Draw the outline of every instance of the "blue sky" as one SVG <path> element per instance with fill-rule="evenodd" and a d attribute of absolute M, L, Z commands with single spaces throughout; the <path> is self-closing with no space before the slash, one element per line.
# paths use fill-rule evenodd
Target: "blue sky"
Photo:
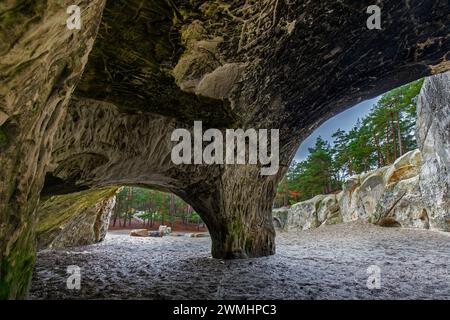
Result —
<path fill-rule="evenodd" d="M 372 106 L 382 97 L 381 96 L 362 102 L 354 106 L 326 121 L 309 136 L 301 145 L 295 156 L 295 161 L 301 161 L 305 159 L 309 153 L 307 148 L 314 146 L 316 138 L 320 136 L 331 143 L 333 139 L 331 135 L 339 129 L 339 128 L 346 131 L 350 130 L 356 123 L 359 118 L 362 118 L 369 113 Z"/>

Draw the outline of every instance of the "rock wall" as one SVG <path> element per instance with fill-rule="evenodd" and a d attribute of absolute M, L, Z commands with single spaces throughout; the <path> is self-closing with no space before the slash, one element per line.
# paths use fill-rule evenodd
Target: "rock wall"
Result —
<path fill-rule="evenodd" d="M 298 203 L 291 207 L 288 214 L 288 228 L 294 228 L 304 230 L 316 228 L 323 224 L 330 224 L 337 223 L 342 221 L 342 216 L 340 215 L 339 204 L 339 198 L 343 195 L 339 194 L 340 195 L 319 195 L 306 201 Z"/>
<path fill-rule="evenodd" d="M 75 246 L 87 245 L 99 242 L 103 240 L 107 231 L 111 214 L 115 204 L 115 195 L 117 187 L 84 191 L 72 194 L 51 197 L 42 203 L 38 210 L 38 214 L 39 218 L 37 228 L 38 245 L 39 249 Z"/>
<path fill-rule="evenodd" d="M 155 113 L 178 127 L 191 126 L 194 120 L 202 120 L 206 128 L 280 128 L 280 163 L 289 163 L 301 141 L 316 127 L 332 116 L 359 101 L 421 77 L 450 69 L 448 58 L 450 43 L 446 41 L 450 28 L 447 23 L 449 4 L 442 1 L 422 0 L 413 3 L 382 0 L 378 3 L 388 14 L 383 21 L 383 32 L 368 32 L 366 8 L 373 3 L 329 1 L 314 2 L 303 0 L 223 1 L 109 0 L 38 1 L 10 0 L 0 2 L 0 178 L 0 299 L 25 297 L 31 277 L 35 252 L 36 213 L 45 177 L 51 175 L 50 186 L 57 190 L 54 180 L 66 178 L 64 192 L 107 185 L 99 181 L 126 182 L 166 188 L 187 200 L 203 218 L 212 234 L 212 255 L 220 258 L 255 257 L 275 253 L 271 211 L 277 184 L 288 168 L 284 164 L 274 177 L 260 178 L 258 166 L 213 166 L 209 169 L 180 167 L 175 170 L 168 169 L 169 158 L 162 152 L 151 148 L 141 151 L 133 148 L 145 137 L 134 133 L 154 128 L 155 145 L 168 132 L 161 125 L 153 127 L 143 120 Z M 110 140 L 98 141 L 89 155 L 72 154 L 60 171 L 54 171 L 53 157 L 61 151 L 54 139 L 58 128 L 64 130 L 67 107 L 75 92 L 78 97 L 112 105 L 124 115 L 143 115 L 140 126 L 118 144 Z M 110 160 L 99 155 L 118 146 L 124 150 L 120 155 L 121 176 L 117 178 L 115 169 L 98 173 L 97 168 Z M 68 5 L 80 5 L 82 13 L 82 30 L 68 30 L 65 26 Z M 85 152 L 94 125 L 87 128 L 78 127 L 73 150 L 79 147 Z M 149 158 L 159 171 L 155 173 L 143 163 L 132 163 L 137 151 L 140 160 Z M 193 172 L 199 173 L 187 184 L 180 184 Z M 88 180 L 76 179 L 78 170 Z M 76 126 L 67 126 L 68 134 Z M 81 169 L 70 164 L 84 164 Z"/>
<path fill-rule="evenodd" d="M 448 73 L 438 75 L 428 78 L 425 82 L 420 96 L 418 100 L 417 113 L 418 111 L 417 132 L 417 137 L 422 153 L 424 163 L 420 172 L 420 181 L 419 183 L 423 201 L 428 209 L 428 213 L 431 227 L 440 230 L 449 231 L 450 219 L 450 73 Z"/>

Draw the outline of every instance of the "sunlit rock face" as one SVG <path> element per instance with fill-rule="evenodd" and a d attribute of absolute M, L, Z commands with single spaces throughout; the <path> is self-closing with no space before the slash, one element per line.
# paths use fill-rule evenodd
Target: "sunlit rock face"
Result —
<path fill-rule="evenodd" d="M 428 209 L 428 216 L 430 220 L 430 227 L 445 231 L 450 231 L 450 73 L 448 73 L 438 75 L 428 78 L 425 82 L 418 100 L 418 109 L 417 136 L 421 151 L 424 163 L 420 172 L 420 191 L 423 199 Z"/>
<path fill-rule="evenodd" d="M 345 186 L 343 190 L 343 195 L 341 199 L 342 216 L 344 222 L 359 220 L 364 220 L 383 225 L 400 225 L 406 227 L 411 227 L 428 228 L 428 225 L 419 218 L 422 213 L 422 208 L 420 202 L 420 192 L 418 189 L 418 175 L 421 165 L 421 156 L 420 151 L 414 150 L 397 159 L 391 166 L 381 168 L 352 178 L 351 180 L 357 179 L 359 181 L 350 188 Z M 415 200 L 417 197 L 419 201 L 418 205 Z"/>
<path fill-rule="evenodd" d="M 38 212 L 37 236 L 39 249 L 88 245 L 102 241 L 106 235 L 108 228 L 110 219 L 115 203 L 115 194 L 118 189 L 113 187 L 94 190 L 90 190 L 66 195 L 54 196 L 44 201 L 39 207 Z"/>
<path fill-rule="evenodd" d="M 333 224 L 361 220 L 388 227 L 401 227 L 425 229 L 445 229 L 445 226 L 439 226 L 430 223 L 429 208 L 422 195 L 420 185 L 422 177 L 418 175 L 422 168 L 422 158 L 420 150 L 414 150 L 397 159 L 392 165 L 359 175 L 352 176 L 343 184 L 343 191 L 336 195 L 319 195 L 310 200 L 298 203 L 290 209 L 288 223 L 290 229 L 298 229 L 305 230 L 318 227 L 324 224 Z"/>

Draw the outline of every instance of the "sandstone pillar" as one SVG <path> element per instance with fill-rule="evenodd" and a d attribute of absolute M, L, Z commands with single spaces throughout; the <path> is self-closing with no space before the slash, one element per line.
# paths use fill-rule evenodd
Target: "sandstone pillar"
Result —
<path fill-rule="evenodd" d="M 211 253 L 214 258 L 228 259 L 257 257 L 275 254 L 275 232 L 272 221 L 272 203 L 276 193 L 276 185 L 280 175 L 268 176 L 261 176 L 258 166 L 240 165 L 227 167 L 219 180 L 202 191 L 198 189 L 190 190 L 186 199 L 191 203 L 207 225 L 211 235 L 212 243 Z"/>

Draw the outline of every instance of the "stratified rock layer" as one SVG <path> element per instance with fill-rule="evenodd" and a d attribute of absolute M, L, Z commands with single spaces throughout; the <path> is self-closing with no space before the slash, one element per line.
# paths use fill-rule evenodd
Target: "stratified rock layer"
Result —
<path fill-rule="evenodd" d="M 383 226 L 404 227 L 450 231 L 450 72 L 427 78 L 419 95 L 418 104 L 417 136 L 420 149 L 409 152 L 396 160 L 392 165 L 359 175 L 353 176 L 346 180 L 343 186 L 343 191 L 337 195 L 319 195 L 309 200 L 296 204 L 290 209 L 288 223 L 290 228 L 295 228 L 304 230 L 314 228 L 326 223 L 348 222 L 358 220 L 364 220 Z"/>
<path fill-rule="evenodd" d="M 343 186 L 343 191 L 336 195 L 319 195 L 309 200 L 294 205 L 289 211 L 289 227 L 303 230 L 315 228 L 325 224 L 333 224 L 361 220 L 368 221 L 383 226 L 397 226 L 428 229 L 429 225 L 426 207 L 422 200 L 419 184 L 419 174 L 422 164 L 421 154 L 419 150 L 414 150 L 397 159 L 391 166 L 384 167 L 364 174 L 353 176 L 346 181 Z"/>

